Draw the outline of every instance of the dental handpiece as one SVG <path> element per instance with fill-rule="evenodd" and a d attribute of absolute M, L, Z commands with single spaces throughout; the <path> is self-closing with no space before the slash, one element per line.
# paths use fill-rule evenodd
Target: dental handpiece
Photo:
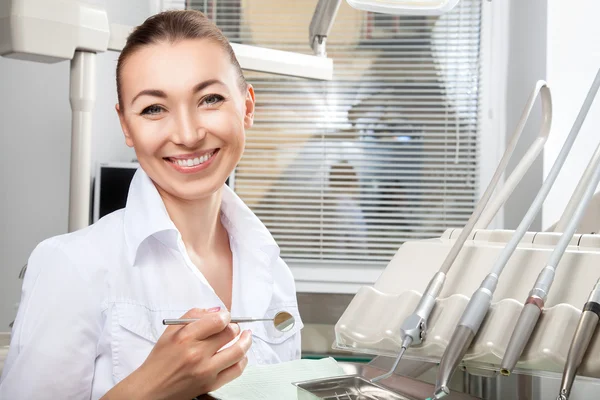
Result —
<path fill-rule="evenodd" d="M 586 169 L 592 169 L 592 175 L 587 179 L 582 178 L 580 184 L 587 185 L 574 212 L 551 255 L 546 266 L 541 271 L 525 303 L 507 346 L 501 365 L 501 374 L 508 376 L 515 367 L 537 324 L 554 279 L 557 268 L 589 204 L 600 181 L 600 144 L 599 144 Z M 578 195 L 581 191 L 575 190 L 574 194 Z"/>
<path fill-rule="evenodd" d="M 471 216 L 459 235 L 442 264 L 438 272 L 433 276 L 413 313 L 404 320 L 400 330 L 402 341 L 401 349 L 394 364 L 397 366 L 406 349 L 413 345 L 422 343 L 425 338 L 427 330 L 427 323 L 437 299 L 443 288 L 447 274 L 468 238 L 478 222 L 506 168 L 515 149 L 539 92 L 542 101 L 543 119 L 538 139 L 530 148 L 509 178 L 511 184 L 502 190 L 499 197 L 506 198 L 514 188 L 542 149 L 549 134 L 551 122 L 552 108 L 550 91 L 544 81 L 537 81 L 524 109 L 520 119 L 491 180 Z M 501 204 L 496 203 L 486 215 L 486 221 L 494 216 Z M 394 367 L 386 375 L 376 378 L 378 380 L 388 376 L 393 372 Z"/>
<path fill-rule="evenodd" d="M 541 208 L 561 169 L 568 155 L 586 117 L 594 97 L 600 85 L 600 70 L 599 70 L 587 96 L 569 134 L 566 139 L 549 173 L 523 219 L 517 228 L 514 234 L 501 252 L 490 273 L 486 276 L 481 285 L 474 293 L 468 303 L 442 356 L 436 379 L 436 385 L 433 399 L 438 400 L 446 396 L 450 393 L 448 384 L 456 368 L 465 355 L 480 327 L 489 309 L 500 276 L 510 258 Z"/>
<path fill-rule="evenodd" d="M 577 371 L 582 362 L 584 356 L 600 319 L 600 281 L 599 279 L 585 304 L 572 340 L 563 372 L 560 390 L 557 400 L 568 400 Z"/>
<path fill-rule="evenodd" d="M 436 380 L 436 384 L 433 399 L 438 400 L 450 394 L 449 383 L 453 374 L 470 346 L 483 321 L 492 300 L 493 294 L 497 286 L 498 278 L 496 274 L 489 274 L 484 280 L 481 285 L 471 298 L 466 307 L 457 326 L 454 331 L 441 359 Z"/>

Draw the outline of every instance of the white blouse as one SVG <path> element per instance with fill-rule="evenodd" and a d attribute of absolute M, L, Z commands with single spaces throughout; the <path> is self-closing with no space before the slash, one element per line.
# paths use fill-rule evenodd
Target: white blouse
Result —
<path fill-rule="evenodd" d="M 48 239 L 37 246 L 30 257 L 24 281 L 20 305 L 13 329 L 11 342 L 0 385 L 0 399 L 97 399 L 141 365 L 164 330 L 162 319 L 179 317 L 191 308 L 225 307 L 203 275 L 190 261 L 180 234 L 169 217 L 158 191 L 143 170 L 138 169 L 130 186 L 126 208 L 106 216 L 91 226 L 76 232 Z M 279 248 L 265 226 L 228 186 L 222 188 L 221 220 L 228 231 L 233 258 L 232 316 L 273 317 L 278 310 L 290 311 L 297 321 L 292 330 L 280 333 L 267 323 L 240 324 L 242 329 L 251 329 L 253 343 L 248 353 L 249 365 L 276 363 L 300 358 L 300 330 L 303 326 L 298 311 L 294 280 L 288 267 L 279 256 Z"/>

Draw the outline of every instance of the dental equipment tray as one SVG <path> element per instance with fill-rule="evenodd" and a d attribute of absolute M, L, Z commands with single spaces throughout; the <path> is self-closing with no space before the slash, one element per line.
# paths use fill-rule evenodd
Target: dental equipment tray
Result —
<path fill-rule="evenodd" d="M 341 376 L 317 380 L 301 382 L 295 384 L 298 388 L 298 400 L 418 400 L 399 395 L 362 377 L 356 376 Z"/>
<path fill-rule="evenodd" d="M 432 384 L 407 376 L 395 374 L 377 383 L 372 383 L 370 380 L 386 372 L 389 367 L 385 365 L 370 363 L 339 362 L 338 364 L 344 371 L 346 375 L 293 383 L 297 388 L 297 400 L 421 400 L 429 396 L 435 388 Z M 452 392 L 446 400 L 477 400 L 472 396 L 464 393 Z"/>
<path fill-rule="evenodd" d="M 393 357 L 399 352 L 401 344 L 400 327 L 404 319 L 413 312 L 422 294 L 414 290 L 423 290 L 431 278 L 436 273 L 453 243 L 460 233 L 460 229 L 448 229 L 440 238 L 407 242 L 403 244 L 373 286 L 361 287 L 335 326 L 335 349 Z M 600 234 L 575 234 L 565 253 L 538 324 L 516 367 L 513 372 L 538 376 L 556 376 L 562 372 L 581 310 L 594 283 L 600 275 Z M 488 375 L 498 372 L 507 345 L 531 286 L 546 263 L 561 234 L 550 232 L 528 232 L 523 238 L 506 266 L 495 293 L 492 304 L 478 334 L 463 359 L 463 365 L 471 373 Z M 404 358 L 435 363 L 439 361 L 464 310 L 468 301 L 514 232 L 506 230 L 475 230 L 470 235 L 449 273 L 443 290 L 430 317 L 426 340 L 422 344 L 413 346 L 406 351 Z M 592 338 L 587 354 L 578 371 L 579 377 L 600 378 L 600 357 L 594 356 L 600 353 L 600 333 Z"/>

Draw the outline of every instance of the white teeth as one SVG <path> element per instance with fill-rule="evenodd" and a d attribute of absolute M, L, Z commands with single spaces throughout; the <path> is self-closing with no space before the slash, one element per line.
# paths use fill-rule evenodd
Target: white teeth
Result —
<path fill-rule="evenodd" d="M 174 160 L 174 162 L 180 166 L 185 167 L 190 167 L 202 164 L 210 159 L 214 153 L 213 151 L 212 153 L 206 154 L 200 157 L 182 160 L 183 159 Z"/>

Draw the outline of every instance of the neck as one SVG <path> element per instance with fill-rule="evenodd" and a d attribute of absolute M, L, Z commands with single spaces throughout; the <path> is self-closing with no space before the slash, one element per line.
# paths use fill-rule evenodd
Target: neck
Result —
<path fill-rule="evenodd" d="M 170 217 L 182 236 L 183 241 L 187 249 L 193 249 L 195 253 L 201 254 L 214 253 L 218 245 L 218 239 L 226 232 L 220 221 L 221 189 L 207 197 L 202 199 L 191 201 L 179 199 L 158 189 Z"/>

